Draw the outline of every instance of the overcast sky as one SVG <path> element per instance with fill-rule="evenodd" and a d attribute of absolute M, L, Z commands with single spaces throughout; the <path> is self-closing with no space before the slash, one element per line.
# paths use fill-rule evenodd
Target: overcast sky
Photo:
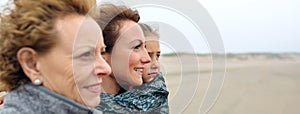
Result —
<path fill-rule="evenodd" d="M 208 12 L 211 16 L 216 24 L 219 30 L 223 40 L 226 53 L 227 52 L 239 53 L 250 52 L 300 52 L 300 5 L 300 0 L 198 0 Z M 181 27 L 176 25 L 176 21 L 180 20 L 181 17 L 176 17 L 176 14 L 172 15 L 172 11 L 169 16 L 164 16 L 163 20 L 173 21 L 175 24 L 171 24 L 175 31 L 179 31 L 179 34 L 183 36 L 189 40 L 191 45 L 196 52 L 209 52 L 209 47 L 206 45 L 204 40 L 199 38 L 197 33 L 193 34 L 192 32 L 189 34 L 183 31 L 191 29 L 188 25 L 187 28 Z M 158 11 L 153 15 L 154 10 L 148 13 L 145 9 L 141 9 L 142 22 L 145 21 L 152 21 L 146 18 L 149 17 L 157 16 L 158 13 L 164 11 Z M 169 50 L 167 44 L 162 46 L 163 50 Z M 0 0 L 0 5 L 4 4 L 7 0 Z M 162 21 L 163 25 L 168 25 Z M 183 51 L 187 47 L 182 47 Z M 174 37 L 179 36 L 177 35 L 173 35 Z M 169 11 L 165 11 L 165 13 Z"/>
<path fill-rule="evenodd" d="M 300 52 L 300 6 L 300 0 L 199 0 L 208 11 L 213 18 L 219 29 L 221 33 L 227 52 Z"/>

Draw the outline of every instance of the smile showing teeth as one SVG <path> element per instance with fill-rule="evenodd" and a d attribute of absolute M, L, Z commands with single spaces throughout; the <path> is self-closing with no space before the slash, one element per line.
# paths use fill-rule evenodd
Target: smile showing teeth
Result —
<path fill-rule="evenodd" d="M 139 68 L 134 68 L 135 71 L 141 73 L 143 72 L 143 69 Z"/>

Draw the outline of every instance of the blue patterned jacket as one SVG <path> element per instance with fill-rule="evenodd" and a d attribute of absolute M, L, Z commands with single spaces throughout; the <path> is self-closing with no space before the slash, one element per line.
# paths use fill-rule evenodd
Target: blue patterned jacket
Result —
<path fill-rule="evenodd" d="M 116 95 L 103 93 L 101 95 L 101 101 L 100 105 L 95 108 L 100 110 L 105 114 L 114 114 L 119 113 L 117 114 L 132 113 L 152 113 L 150 114 L 156 113 L 163 114 L 167 114 L 169 113 L 168 100 L 168 95 L 169 93 L 166 87 L 164 78 L 163 77 L 161 73 L 160 73 L 150 82 L 149 83 L 145 83 L 141 86 L 135 88 L 129 91 L 126 91 L 122 93 Z"/>

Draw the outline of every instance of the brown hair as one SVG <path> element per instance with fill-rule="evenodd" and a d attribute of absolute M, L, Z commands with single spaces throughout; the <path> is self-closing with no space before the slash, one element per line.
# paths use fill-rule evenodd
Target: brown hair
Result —
<path fill-rule="evenodd" d="M 97 2 L 94 0 L 42 0 L 38 1 L 34 0 L 14 0 L 11 4 L 7 4 L 6 8 L 4 8 L 1 14 L 0 41 L 0 91 L 9 91 L 25 83 L 29 80 L 23 71 L 17 59 L 17 51 L 23 47 L 29 47 L 35 50 L 40 54 L 46 53 L 49 49 L 55 45 L 58 30 L 57 32 L 55 29 L 55 23 L 58 18 L 63 17 L 67 15 L 72 14 L 86 15 L 91 7 Z"/>
<path fill-rule="evenodd" d="M 98 19 L 95 19 L 102 29 L 104 40 L 104 42 L 106 46 L 106 52 L 112 53 L 111 52 L 113 47 L 116 41 L 120 34 L 119 33 L 120 30 L 122 25 L 122 21 L 129 20 L 136 22 L 138 22 L 140 18 L 140 17 L 137 11 L 135 10 L 133 10 L 125 6 L 118 6 L 111 4 L 102 4 L 104 5 L 100 5 L 100 15 Z"/>

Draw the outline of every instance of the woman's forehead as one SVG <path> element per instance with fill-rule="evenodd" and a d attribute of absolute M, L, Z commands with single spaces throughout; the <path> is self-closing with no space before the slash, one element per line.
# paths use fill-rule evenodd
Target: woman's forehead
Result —
<path fill-rule="evenodd" d="M 138 24 L 132 21 L 125 21 L 122 27 L 119 32 L 120 32 L 120 36 L 118 38 L 119 41 L 128 42 L 128 43 L 136 40 L 139 40 L 143 42 L 145 41 L 145 39 L 143 35 L 143 33 L 141 29 L 138 25 Z"/>
<path fill-rule="evenodd" d="M 73 41 L 74 43 L 73 47 L 82 47 L 86 46 L 93 47 L 97 47 L 95 46 L 100 44 L 99 43 L 103 44 L 103 41 L 102 32 L 98 24 L 91 18 L 82 16 L 83 17 L 77 17 L 81 19 L 79 20 L 74 24 L 71 23 L 68 28 L 73 31 L 69 32 L 63 33 L 60 34 L 69 34 L 70 37 L 64 37 L 64 39 L 66 39 L 69 41 Z M 67 19 L 66 21 L 68 21 Z"/>

